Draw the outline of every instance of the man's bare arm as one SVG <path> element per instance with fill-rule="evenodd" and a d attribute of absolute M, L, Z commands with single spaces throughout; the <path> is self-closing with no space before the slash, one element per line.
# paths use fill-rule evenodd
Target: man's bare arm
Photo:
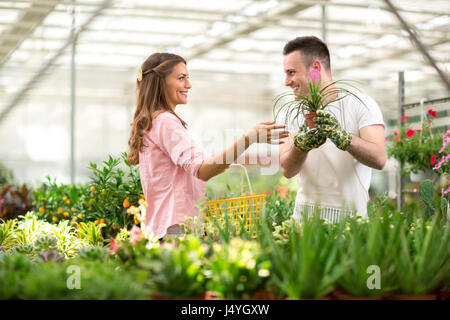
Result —
<path fill-rule="evenodd" d="M 294 139 L 295 133 L 290 133 L 289 137 L 282 139 L 286 142 L 280 146 L 280 163 L 283 174 L 286 178 L 291 178 L 295 176 L 300 170 L 307 156 L 307 153 L 301 152 L 295 148 L 294 143 Z"/>
<path fill-rule="evenodd" d="M 360 162 L 372 168 L 380 170 L 384 168 L 386 161 L 386 154 L 384 142 L 384 125 L 370 125 L 360 129 L 360 138 L 352 134 L 352 141 L 347 151 Z"/>

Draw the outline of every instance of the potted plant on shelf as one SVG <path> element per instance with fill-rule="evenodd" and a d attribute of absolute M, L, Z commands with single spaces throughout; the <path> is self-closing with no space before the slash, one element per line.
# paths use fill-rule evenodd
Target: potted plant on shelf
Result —
<path fill-rule="evenodd" d="M 282 100 L 284 98 L 291 95 L 295 95 L 295 93 L 291 91 L 282 93 L 274 98 L 274 118 L 277 119 L 282 111 L 286 112 L 284 122 L 287 124 L 292 115 L 295 115 L 293 120 L 296 120 L 300 129 L 301 125 L 298 123 L 300 114 L 305 119 L 309 129 L 315 128 L 315 124 L 313 118 L 317 116 L 316 111 L 324 109 L 332 103 L 344 99 L 346 96 L 351 95 L 360 101 L 365 106 L 364 102 L 356 95 L 347 89 L 337 87 L 336 84 L 341 83 L 347 83 L 347 81 L 341 80 L 333 81 L 321 84 L 320 73 L 317 69 L 312 69 L 309 73 L 309 79 L 307 83 L 308 88 L 306 93 L 302 93 L 296 96 L 294 100 L 286 102 L 280 106 L 279 104 Z"/>
<path fill-rule="evenodd" d="M 443 142 L 443 136 L 441 132 L 432 133 L 432 123 L 437 114 L 434 110 L 429 109 L 426 116 L 426 120 L 423 121 L 420 129 L 413 129 L 408 122 L 408 116 L 404 116 L 400 119 L 406 123 L 399 130 L 395 130 L 392 136 L 385 137 L 387 141 L 391 138 L 392 142 L 387 145 L 387 150 L 388 156 L 393 158 L 400 162 L 404 163 L 405 167 L 401 169 L 401 174 L 410 175 L 411 181 L 418 182 L 426 178 L 433 178 L 436 174 L 432 170 L 438 160 L 437 157 L 438 151 L 441 147 Z M 437 175 L 440 173 L 436 171 Z"/>

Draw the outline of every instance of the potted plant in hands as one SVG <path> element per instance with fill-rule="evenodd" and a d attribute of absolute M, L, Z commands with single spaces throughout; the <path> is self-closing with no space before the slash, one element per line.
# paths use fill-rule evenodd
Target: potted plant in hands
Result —
<path fill-rule="evenodd" d="M 349 95 L 351 95 L 357 99 L 365 106 L 364 102 L 357 96 L 348 90 L 343 88 L 337 88 L 336 83 L 345 81 L 331 81 L 328 83 L 321 83 L 321 79 L 320 72 L 316 69 L 312 69 L 309 73 L 309 79 L 307 82 L 307 89 L 302 91 L 300 94 L 292 92 L 283 93 L 276 97 L 274 105 L 275 119 L 279 116 L 282 111 L 285 112 L 284 121 L 287 125 L 290 119 L 296 121 L 300 129 L 294 138 L 294 144 L 297 149 L 302 152 L 307 152 L 322 145 L 330 135 L 316 127 L 313 118 L 317 117 L 319 112 L 329 113 L 324 109 L 332 103 L 343 99 Z M 348 146 L 351 140 L 351 135 L 347 133 L 334 136 L 339 137 L 339 141 L 333 141 L 340 149 L 345 150 Z M 282 104 L 279 108 L 278 106 L 283 97 L 296 94 L 295 100 Z M 301 113 L 308 123 L 308 129 L 305 122 L 301 126 L 299 122 Z M 333 128 L 332 126 L 322 125 L 322 127 L 328 127 Z M 330 113 L 329 117 L 333 117 Z"/>
<path fill-rule="evenodd" d="M 332 103 L 344 99 L 347 95 L 352 95 L 362 103 L 365 104 L 361 99 L 350 91 L 344 88 L 340 88 L 335 85 L 338 83 L 344 83 L 343 80 L 332 81 L 328 83 L 321 83 L 321 78 L 320 73 L 317 69 L 313 69 L 308 73 L 309 80 L 307 83 L 308 88 L 306 93 L 302 93 L 295 97 L 294 101 L 289 101 L 279 106 L 280 101 L 284 98 L 291 95 L 295 95 L 293 91 L 285 92 L 274 98 L 274 107 L 275 119 L 277 119 L 281 112 L 285 111 L 285 122 L 287 124 L 292 115 L 295 115 L 293 119 L 296 120 L 300 128 L 299 119 L 300 114 L 302 114 L 307 123 L 309 129 L 313 129 L 315 125 L 313 118 L 317 116 L 317 110 L 323 110 Z"/>

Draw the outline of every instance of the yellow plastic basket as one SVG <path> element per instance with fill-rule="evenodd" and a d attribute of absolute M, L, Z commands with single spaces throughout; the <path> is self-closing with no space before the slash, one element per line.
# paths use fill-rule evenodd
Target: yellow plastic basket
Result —
<path fill-rule="evenodd" d="M 205 224 L 213 224 L 213 217 L 229 219 L 235 227 L 235 231 L 238 232 L 243 222 L 245 227 L 248 232 L 252 232 L 254 238 L 256 234 L 255 228 L 257 224 L 261 224 L 261 216 L 265 206 L 265 199 L 267 195 L 264 194 L 260 195 L 254 195 L 251 186 L 247 171 L 245 166 L 238 164 L 233 164 L 230 166 L 239 166 L 242 168 L 241 177 L 241 194 L 243 194 L 243 177 L 242 172 L 245 172 L 251 195 L 221 200 L 208 201 L 205 203 L 207 208 L 205 215 Z"/>

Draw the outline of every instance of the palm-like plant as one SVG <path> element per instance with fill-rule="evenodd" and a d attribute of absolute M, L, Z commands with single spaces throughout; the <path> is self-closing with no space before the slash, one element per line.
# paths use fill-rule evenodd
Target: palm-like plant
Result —
<path fill-rule="evenodd" d="M 294 119 L 299 125 L 299 115 L 302 114 L 304 116 L 308 114 L 312 114 L 312 118 L 318 110 L 322 110 L 332 103 L 341 100 L 350 95 L 356 98 L 364 105 L 364 102 L 356 95 L 347 89 L 337 87 L 336 84 L 341 83 L 352 86 L 346 81 L 342 80 L 332 81 L 329 83 L 322 85 L 320 78 L 320 71 L 313 69 L 309 72 L 308 93 L 302 93 L 293 100 L 285 103 L 280 106 L 279 103 L 284 98 L 295 94 L 291 91 L 284 92 L 274 98 L 274 118 L 277 119 L 282 111 L 285 111 L 284 122 L 286 125 L 294 114 Z M 314 126 L 309 126 L 310 128 Z"/>

